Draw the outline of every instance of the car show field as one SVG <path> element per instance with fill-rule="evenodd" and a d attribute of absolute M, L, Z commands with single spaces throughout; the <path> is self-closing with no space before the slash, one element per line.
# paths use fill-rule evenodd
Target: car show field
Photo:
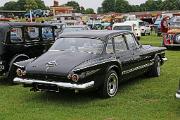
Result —
<path fill-rule="evenodd" d="M 34 93 L 29 91 L 29 88 L 25 89 L 20 85 L 16 85 L 14 86 L 10 85 L 2 79 L 0 81 L 0 120 L 30 120 L 34 119 L 45 120 L 104 120 L 179 120 L 180 116 L 179 105 L 180 107 L 180 101 L 175 98 L 175 93 L 178 88 L 178 83 L 180 79 L 179 73 L 180 69 L 179 58 L 180 60 L 180 53 L 178 49 L 171 49 L 166 51 L 166 56 L 168 60 L 162 67 L 161 72 L 161 76 L 159 77 L 152 78 L 141 76 L 133 80 L 124 83 L 120 85 L 116 96 L 110 99 L 101 99 L 98 94 L 96 94 L 89 92 L 77 93 L 77 94 L 68 91 L 66 92 L 55 93 L 49 92 Z M 148 36 L 142 36 L 140 43 L 145 44 L 150 44 L 156 46 L 162 46 L 162 37 L 158 37 L 154 34 Z"/>

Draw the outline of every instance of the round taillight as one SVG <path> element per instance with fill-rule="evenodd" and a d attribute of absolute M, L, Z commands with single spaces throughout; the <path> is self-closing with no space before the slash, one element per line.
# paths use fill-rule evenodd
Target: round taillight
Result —
<path fill-rule="evenodd" d="M 79 75 L 75 74 L 74 73 L 71 77 L 71 79 L 72 81 L 77 82 L 79 79 Z"/>
<path fill-rule="evenodd" d="M 17 75 L 20 77 L 24 76 L 23 75 L 23 71 L 22 70 L 18 68 L 16 71 Z"/>

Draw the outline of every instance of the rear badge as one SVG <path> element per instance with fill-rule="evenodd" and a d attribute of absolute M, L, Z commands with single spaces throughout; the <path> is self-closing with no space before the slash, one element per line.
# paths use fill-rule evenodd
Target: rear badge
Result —
<path fill-rule="evenodd" d="M 53 67 L 57 66 L 57 65 L 56 61 L 51 61 L 47 63 L 46 66 L 47 67 Z"/>

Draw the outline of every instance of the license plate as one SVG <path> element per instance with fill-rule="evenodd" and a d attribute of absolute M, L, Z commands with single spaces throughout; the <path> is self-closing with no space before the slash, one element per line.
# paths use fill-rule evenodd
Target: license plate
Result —
<path fill-rule="evenodd" d="M 55 85 L 45 84 L 37 84 L 36 88 L 37 86 L 37 89 L 44 91 L 52 91 L 59 92 L 59 88 Z"/>

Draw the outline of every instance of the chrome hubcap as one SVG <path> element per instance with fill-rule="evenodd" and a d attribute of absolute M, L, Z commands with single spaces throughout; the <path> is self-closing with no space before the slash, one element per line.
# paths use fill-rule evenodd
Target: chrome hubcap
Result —
<path fill-rule="evenodd" d="M 117 78 L 116 73 L 115 75 L 114 73 L 110 75 L 108 79 L 107 89 L 108 93 L 110 96 L 114 96 L 116 94 L 118 86 L 118 76 Z"/>

